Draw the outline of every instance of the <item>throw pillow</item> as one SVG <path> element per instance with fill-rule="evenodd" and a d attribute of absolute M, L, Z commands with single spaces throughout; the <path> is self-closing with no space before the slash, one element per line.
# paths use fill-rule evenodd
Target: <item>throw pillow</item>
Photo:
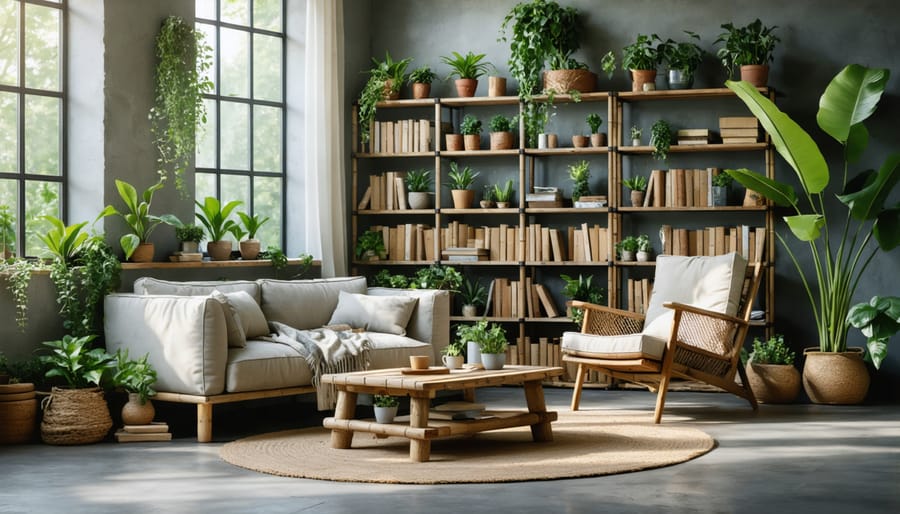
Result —
<path fill-rule="evenodd" d="M 262 336 L 266 336 L 270 333 L 267 321 L 259 305 L 250 294 L 244 291 L 224 293 L 230 304 L 234 306 L 238 314 L 247 339 L 251 339 Z"/>
<path fill-rule="evenodd" d="M 209 296 L 218 301 L 222 306 L 225 317 L 228 345 L 230 347 L 246 347 L 246 336 L 237 310 L 233 304 L 228 300 L 227 296 L 219 291 L 215 290 Z"/>
<path fill-rule="evenodd" d="M 372 296 L 340 291 L 338 303 L 328 325 L 347 324 L 355 328 L 362 328 L 369 331 L 401 335 L 405 335 L 407 325 L 417 302 L 417 298 L 406 296 Z"/>

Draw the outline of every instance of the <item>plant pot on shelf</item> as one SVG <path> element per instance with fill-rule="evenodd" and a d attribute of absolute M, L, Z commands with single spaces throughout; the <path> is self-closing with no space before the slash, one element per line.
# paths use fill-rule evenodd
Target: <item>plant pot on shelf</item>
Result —
<path fill-rule="evenodd" d="M 582 135 L 573 135 L 572 138 L 573 147 L 578 148 L 584 148 L 588 146 L 589 137 Z"/>
<path fill-rule="evenodd" d="M 728 206 L 728 192 L 729 188 L 726 186 L 713 186 L 713 206 Z"/>
<path fill-rule="evenodd" d="M 256 260 L 260 252 L 260 241 L 255 239 L 246 240 L 240 241 L 239 245 L 240 249 L 241 256 L 243 260 Z"/>
<path fill-rule="evenodd" d="M 385 82 L 383 92 L 383 98 L 386 100 L 398 100 L 400 95 L 399 90 L 395 91 L 392 91 L 393 87 L 393 79 L 386 79 Z"/>
<path fill-rule="evenodd" d="M 645 91 L 644 84 L 655 84 L 657 72 L 656 70 L 631 70 L 632 76 L 632 91 L 635 92 Z"/>
<path fill-rule="evenodd" d="M 430 97 L 431 87 L 431 83 L 419 83 L 417 82 L 412 84 L 412 93 L 414 99 L 422 99 Z"/>
<path fill-rule="evenodd" d="M 644 199 L 645 195 L 645 191 L 631 190 L 630 195 L 631 207 L 639 207 L 643 206 Z"/>
<path fill-rule="evenodd" d="M 464 138 L 464 147 L 466 151 L 475 151 L 480 149 L 481 140 L 481 136 L 478 134 L 468 134 L 463 136 Z"/>
<path fill-rule="evenodd" d="M 467 304 L 462 306 L 462 315 L 465 317 L 477 317 L 477 309 L 475 305 Z"/>
<path fill-rule="evenodd" d="M 377 423 L 388 424 L 393 422 L 398 410 L 398 406 L 384 407 L 374 406 L 374 410 L 375 418 Z"/>
<path fill-rule="evenodd" d="M 620 260 L 624 262 L 631 262 L 635 260 L 635 257 L 634 252 L 627 250 L 622 250 L 621 252 L 621 256 Z"/>
<path fill-rule="evenodd" d="M 849 348 L 844 352 L 823 352 L 816 348 L 807 348 L 804 353 L 806 359 L 802 370 L 802 381 L 804 389 L 812 402 L 819 404 L 835 404 L 846 405 L 859 404 L 865 399 L 870 382 L 869 374 L 863 359 L 863 348 Z"/>
<path fill-rule="evenodd" d="M 112 426 L 112 420 L 102 390 L 98 388 L 66 389 L 53 387 L 51 394 L 42 401 L 43 417 L 41 424 L 41 438 L 46 444 L 61 445 L 89 444 L 98 442 L 104 439 Z"/>
<path fill-rule="evenodd" d="M 547 136 L 547 148 L 557 148 L 558 146 L 558 138 L 557 134 L 553 133 L 549 133 L 545 136 Z"/>
<path fill-rule="evenodd" d="M 505 77 L 493 76 L 489 76 L 489 96 L 492 97 L 506 96 L 507 79 Z"/>
<path fill-rule="evenodd" d="M 152 262 L 154 258 L 155 248 L 154 243 L 148 242 L 141 242 L 131 255 L 129 259 L 130 262 Z"/>
<path fill-rule="evenodd" d="M 232 242 L 228 240 L 222 240 L 218 241 L 211 241 L 207 243 L 207 252 L 213 261 L 225 261 L 230 260 L 232 249 Z"/>
<path fill-rule="evenodd" d="M 750 387 L 759 402 L 775 404 L 790 403 L 794 402 L 799 393 L 801 382 L 800 372 L 791 364 L 758 364 L 751 361 L 745 365 L 745 369 Z"/>
<path fill-rule="evenodd" d="M 670 69 L 668 72 L 668 77 L 669 89 L 678 90 L 691 88 L 693 84 L 693 75 L 686 74 L 683 70 L 677 69 Z"/>
<path fill-rule="evenodd" d="M 641 139 L 639 138 L 633 138 L 631 142 L 632 144 L 632 146 L 641 146 Z"/>
<path fill-rule="evenodd" d="M 639 262 L 648 262 L 649 260 L 649 252 L 645 251 L 637 251 L 635 255 L 636 257 L 636 261 Z"/>
<path fill-rule="evenodd" d="M 199 253 L 199 242 L 195 241 L 181 241 L 181 249 L 182 253 Z"/>
<path fill-rule="evenodd" d="M 513 132 L 508 131 L 504 132 L 490 132 L 490 150 L 504 150 L 513 148 L 514 135 Z"/>
<path fill-rule="evenodd" d="M 155 415 L 155 409 L 152 403 L 149 399 L 142 404 L 138 393 L 128 393 L 128 400 L 122 408 L 121 413 L 122 422 L 126 425 L 146 425 L 151 423 Z"/>
<path fill-rule="evenodd" d="M 457 91 L 458 97 L 474 97 L 477 89 L 478 83 L 477 79 L 456 79 L 455 84 Z"/>
<path fill-rule="evenodd" d="M 493 354 L 485 353 L 481 353 L 480 357 L 482 364 L 486 370 L 497 370 L 502 369 L 505 363 L 506 359 L 506 354 L 504 353 Z"/>
<path fill-rule="evenodd" d="M 464 147 L 463 135 L 459 134 L 445 134 L 446 146 L 446 151 L 462 151 Z"/>
<path fill-rule="evenodd" d="M 607 137 L 606 133 L 593 133 L 590 137 L 591 146 L 595 148 L 603 147 L 607 147 Z"/>
<path fill-rule="evenodd" d="M 748 82 L 756 87 L 764 87 L 768 84 L 769 65 L 741 65 L 740 70 L 741 80 Z"/>
<path fill-rule="evenodd" d="M 491 200 L 481 200 L 480 203 L 480 207 L 485 209 L 492 208 L 495 206 L 493 201 Z"/>
<path fill-rule="evenodd" d="M 553 91 L 559 94 L 565 94 L 573 90 L 583 93 L 588 93 L 596 90 L 597 76 L 592 72 L 586 69 L 563 69 L 561 70 L 549 70 L 545 72 L 543 77 L 544 91 Z"/>
<path fill-rule="evenodd" d="M 410 209 L 427 209 L 431 207 L 431 200 L 433 193 L 427 192 L 408 192 L 408 205 Z"/>
<path fill-rule="evenodd" d="M 503 209 L 511 207 L 510 206 L 510 202 L 506 201 L 508 202 L 497 201 L 496 204 L 497 208 Z"/>
<path fill-rule="evenodd" d="M 453 200 L 454 208 L 461 209 L 470 208 L 473 203 L 476 191 L 467 189 L 465 190 L 451 190 L 451 195 Z"/>

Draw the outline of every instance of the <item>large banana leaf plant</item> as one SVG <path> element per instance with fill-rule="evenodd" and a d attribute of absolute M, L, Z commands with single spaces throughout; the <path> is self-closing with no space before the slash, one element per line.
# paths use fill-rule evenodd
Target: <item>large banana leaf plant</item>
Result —
<path fill-rule="evenodd" d="M 848 314 L 853 296 L 866 269 L 879 250 L 890 251 L 900 245 L 900 204 L 884 206 L 900 177 L 900 153 L 891 153 L 879 170 L 865 170 L 848 179 L 848 168 L 859 160 L 868 144 L 869 134 L 864 123 L 875 111 L 889 77 L 889 70 L 852 64 L 846 67 L 833 78 L 820 98 L 817 119 L 819 127 L 843 147 L 842 171 L 838 200 L 846 209 L 845 213 L 827 213 L 830 178 L 829 167 L 822 153 L 810 135 L 747 82 L 726 82 L 757 118 L 768 133 L 776 150 L 797 174 L 803 192 L 799 196 L 792 186 L 745 169 L 727 171 L 735 180 L 779 205 L 793 208 L 795 214 L 783 218 L 794 237 L 808 247 L 813 264 L 812 270 L 808 272 L 801 267 L 792 247 L 780 234 L 778 239 L 795 265 L 809 299 L 817 327 L 820 351 L 845 352 L 849 327 Z"/>

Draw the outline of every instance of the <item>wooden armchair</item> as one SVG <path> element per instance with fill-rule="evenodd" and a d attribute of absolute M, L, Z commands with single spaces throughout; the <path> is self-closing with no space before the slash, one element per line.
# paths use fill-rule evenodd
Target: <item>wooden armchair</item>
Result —
<path fill-rule="evenodd" d="M 740 352 L 748 330 L 752 303 L 759 286 L 761 274 L 760 262 L 749 266 L 737 254 L 729 254 L 731 274 L 722 274 L 724 257 L 688 257 L 660 256 L 657 265 L 656 278 L 647 316 L 584 302 L 575 301 L 570 305 L 585 311 L 581 332 L 566 332 L 562 343 L 563 361 L 579 364 L 571 406 L 572 410 L 578 410 L 586 372 L 596 370 L 612 377 L 644 385 L 658 393 L 654 421 L 660 423 L 669 382 L 672 376 L 705 382 L 747 399 L 755 411 L 757 403 L 740 362 Z M 735 372 L 741 375 L 741 386 L 735 382 Z M 708 272 L 712 264 L 716 266 L 717 272 Z M 684 272 L 693 266 L 695 273 Z"/>

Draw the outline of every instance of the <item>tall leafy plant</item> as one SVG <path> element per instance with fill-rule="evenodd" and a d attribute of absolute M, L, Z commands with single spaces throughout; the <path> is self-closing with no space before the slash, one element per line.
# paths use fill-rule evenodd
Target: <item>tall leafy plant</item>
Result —
<path fill-rule="evenodd" d="M 162 179 L 174 174 L 176 189 L 187 197 L 187 192 L 184 181 L 184 173 L 194 156 L 198 129 L 207 122 L 203 95 L 213 92 L 213 82 L 206 76 L 212 65 L 212 48 L 204 42 L 204 35 L 195 29 L 192 24 L 176 16 L 171 16 L 165 19 L 156 39 L 156 52 L 157 58 L 155 104 L 150 110 L 151 132 L 158 151 L 158 173 Z"/>
<path fill-rule="evenodd" d="M 726 171 L 744 186 L 759 192 L 780 206 L 790 207 L 795 214 L 783 218 L 793 236 L 808 248 L 813 267 L 809 273 L 801 267 L 793 245 L 777 234 L 779 240 L 794 264 L 810 302 L 818 332 L 820 350 L 834 352 L 845 351 L 849 323 L 847 318 L 853 296 L 865 271 L 879 250 L 890 251 L 900 245 L 900 203 L 884 206 L 900 178 L 900 153 L 891 153 L 879 170 L 865 170 L 848 179 L 848 167 L 860 159 L 868 144 L 869 134 L 864 123 L 875 111 L 889 79 L 889 70 L 852 64 L 840 71 L 831 81 L 820 99 L 817 120 L 819 127 L 841 145 L 843 150 L 842 175 L 837 187 L 837 198 L 847 212 L 829 214 L 828 191 L 831 177 L 828 165 L 821 151 L 808 133 L 747 82 L 726 82 L 760 121 L 778 152 L 796 173 L 803 191 L 799 197 L 791 185 L 776 181 L 745 169 Z"/>

